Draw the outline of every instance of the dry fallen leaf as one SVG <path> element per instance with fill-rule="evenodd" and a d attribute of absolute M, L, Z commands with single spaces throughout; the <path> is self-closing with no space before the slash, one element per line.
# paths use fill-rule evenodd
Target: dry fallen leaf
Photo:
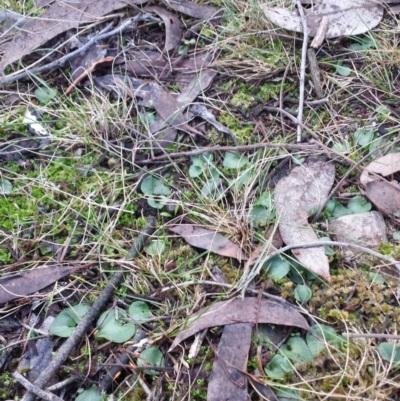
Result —
<path fill-rule="evenodd" d="M 333 38 L 348 35 L 356 35 L 367 32 L 379 24 L 383 16 L 384 7 L 373 0 L 321 0 L 315 3 L 314 7 L 310 10 L 305 9 L 306 19 L 308 29 L 311 36 L 315 36 L 321 23 L 323 17 L 328 17 L 328 27 L 326 33 L 326 38 Z M 282 8 L 270 8 L 262 3 L 261 7 L 269 19 L 276 25 L 285 29 L 297 32 L 303 32 L 303 27 L 301 18 L 297 10 L 292 11 Z"/>
<path fill-rule="evenodd" d="M 373 204 L 383 213 L 387 215 L 398 219 L 400 216 L 400 187 L 398 182 L 394 180 L 390 181 L 381 177 L 386 177 L 390 180 L 392 175 L 400 171 L 400 153 L 390 153 L 371 162 L 364 170 L 361 175 L 360 180 L 361 183 L 364 187 L 364 193 Z"/>
<path fill-rule="evenodd" d="M 199 248 L 208 250 L 219 255 L 238 259 L 239 261 L 244 260 L 248 260 L 246 256 L 238 245 L 235 244 L 221 234 L 214 231 L 209 230 L 197 225 L 187 224 L 181 224 L 183 225 L 169 226 L 167 227 L 169 230 L 183 237 L 185 241 L 191 245 Z"/>
<path fill-rule="evenodd" d="M 145 12 L 152 12 L 157 14 L 163 20 L 165 27 L 166 34 L 165 45 L 165 50 L 170 51 L 174 49 L 179 45 L 182 37 L 183 32 L 182 25 L 180 19 L 176 15 L 169 12 L 164 8 L 156 6 L 152 6 L 150 7 L 145 7 Z"/>
<path fill-rule="evenodd" d="M 247 370 L 247 363 L 252 337 L 252 325 L 248 323 L 237 323 L 235 324 L 225 325 L 218 347 L 217 356 L 214 360 L 207 391 L 207 401 L 233 400 L 238 401 L 245 401 L 248 399 L 247 378 L 242 372 Z"/>
<path fill-rule="evenodd" d="M 216 303 L 197 312 L 188 319 L 187 325 L 187 329 L 178 334 L 171 346 L 170 351 L 174 349 L 179 343 L 198 332 L 206 328 L 236 323 L 268 323 L 287 326 L 294 326 L 309 331 L 310 329 L 306 320 L 295 308 L 264 299 L 260 299 L 253 298 L 233 299 Z"/>
<path fill-rule="evenodd" d="M 81 265 L 57 265 L 20 272 L 20 273 L 0 278 L 0 304 L 34 293 L 50 285 L 63 277 L 75 272 L 75 271 L 92 266 L 93 262 L 89 264 Z"/>
<path fill-rule="evenodd" d="M 312 227 L 308 222 L 308 218 L 313 209 L 318 209 L 326 200 L 335 178 L 335 169 L 334 164 L 322 160 L 310 159 L 305 163 L 295 168 L 285 177 L 279 181 L 275 189 L 274 198 L 275 198 L 276 210 L 280 233 L 284 242 L 288 245 L 300 244 L 319 241 Z M 312 247 L 314 248 L 297 249 L 293 254 L 299 262 L 311 271 L 320 276 L 326 279 L 330 279 L 329 268 L 329 263 L 323 247 Z"/>
<path fill-rule="evenodd" d="M 360 177 L 361 184 L 365 185 L 380 178 L 378 175 L 385 177 L 389 176 L 399 171 L 400 171 L 400 153 L 390 153 L 375 160 L 366 166 Z"/>

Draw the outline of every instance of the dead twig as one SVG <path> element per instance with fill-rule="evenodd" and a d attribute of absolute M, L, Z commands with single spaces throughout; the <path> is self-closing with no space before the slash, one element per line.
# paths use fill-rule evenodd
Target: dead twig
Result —
<path fill-rule="evenodd" d="M 161 293 L 174 290 L 177 288 L 198 285 L 206 285 L 217 286 L 226 288 L 234 290 L 235 286 L 228 283 L 224 283 L 207 280 L 192 280 L 181 283 L 165 287 L 156 293 Z M 263 291 L 262 294 L 264 297 L 287 305 L 289 304 L 291 308 L 292 307 L 296 308 L 297 307 L 289 303 L 284 298 L 271 294 L 267 292 Z M 250 294 L 259 295 L 260 292 L 259 289 L 252 289 L 246 288 L 245 292 Z"/>
<path fill-rule="evenodd" d="M 278 149 L 282 148 L 292 150 L 297 150 L 314 151 L 318 149 L 318 146 L 312 146 L 304 144 L 274 143 L 264 142 L 266 143 L 261 143 L 249 145 L 235 146 L 223 146 L 217 145 L 209 147 L 199 148 L 189 151 L 185 151 L 166 154 L 149 159 L 145 160 L 139 160 L 135 162 L 137 165 L 141 165 L 148 164 L 169 159 L 173 159 L 190 156 L 196 156 L 208 152 L 214 152 L 221 151 L 219 152 L 234 151 L 246 151 L 258 149 L 263 148 L 273 148 Z"/>
<path fill-rule="evenodd" d="M 50 362 L 46 369 L 44 369 L 34 383 L 34 387 L 43 388 L 56 373 L 60 367 L 67 359 L 71 351 L 75 349 L 88 328 L 97 317 L 105 305 L 112 296 L 115 290 L 122 281 L 125 270 L 122 270 L 115 273 L 97 299 L 93 304 L 87 313 L 79 323 L 72 334 L 59 349 L 55 357 Z M 134 253 L 132 252 L 130 256 L 137 256 L 148 238 L 155 230 L 155 218 L 149 218 L 143 232 L 135 239 Z M 35 398 L 35 393 L 29 392 L 23 397 L 22 401 L 33 401 Z"/>
<path fill-rule="evenodd" d="M 305 79 L 306 59 L 308 43 L 309 32 L 306 19 L 302 5 L 300 0 L 295 1 L 301 18 L 303 29 L 303 41 L 301 62 L 300 69 L 300 74 L 299 81 L 300 85 L 299 90 L 299 105 L 297 118 L 298 122 L 297 129 L 297 142 L 301 142 L 303 111 L 304 103 Z"/>
<path fill-rule="evenodd" d="M 279 100 L 279 106 L 283 111 L 283 94 L 285 81 L 290 67 L 290 62 L 286 67 L 283 75 L 280 89 Z M 286 131 L 284 121 L 284 116 L 282 112 L 281 113 L 281 119 L 282 137 L 285 138 L 286 136 Z"/>
<path fill-rule="evenodd" d="M 320 71 L 317 60 L 315 51 L 313 48 L 309 48 L 307 52 L 308 59 L 309 63 L 309 69 L 311 74 L 311 78 L 313 82 L 315 91 L 318 98 L 319 99 L 325 98 L 324 97 L 324 95 L 321 82 L 320 75 Z"/>
<path fill-rule="evenodd" d="M 63 401 L 62 399 L 53 394 L 41 389 L 35 385 L 33 384 L 17 371 L 13 371 L 12 375 L 18 382 L 26 388 L 29 392 L 28 394 L 32 393 L 43 399 L 47 401 Z"/>
<path fill-rule="evenodd" d="M 400 340 L 400 335 L 385 334 L 371 333 L 347 333 L 343 332 L 342 335 L 351 338 L 370 338 L 385 339 L 389 339 Z"/>

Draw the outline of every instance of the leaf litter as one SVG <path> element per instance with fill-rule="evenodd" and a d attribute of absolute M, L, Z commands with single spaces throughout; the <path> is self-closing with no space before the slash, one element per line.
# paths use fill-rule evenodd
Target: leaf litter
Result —
<path fill-rule="evenodd" d="M 235 140 L 234 134 L 216 121 L 212 114 L 204 105 L 192 105 L 196 98 L 212 83 L 216 73 L 211 67 L 213 59 L 202 56 L 176 57 L 174 53 L 184 34 L 184 30 L 175 14 L 160 6 L 153 6 L 147 9 L 161 17 L 165 26 L 164 51 L 135 50 L 130 52 L 136 56 L 129 60 L 102 52 L 87 52 L 81 60 L 71 59 L 73 87 L 81 83 L 101 65 L 102 59 L 130 73 L 135 77 L 127 77 L 124 73 L 95 76 L 94 81 L 98 88 L 112 87 L 117 96 L 129 95 L 136 100 L 138 105 L 156 110 L 157 114 L 155 122 L 149 126 L 152 134 L 162 132 L 158 139 L 162 149 L 175 141 L 179 130 L 195 137 L 201 137 L 202 133 L 188 124 L 194 116 L 200 116 Z M 216 325 L 226 325 L 218 351 L 220 359 L 216 358 L 209 387 L 209 399 L 221 399 L 227 381 L 240 389 L 243 400 L 247 395 L 246 375 L 234 376 L 245 370 L 251 339 L 251 324 L 267 321 L 274 324 L 293 326 L 309 331 L 308 323 L 294 308 L 253 298 L 243 300 L 225 301 L 229 307 L 219 303 L 201 310 L 189 320 L 194 324 L 175 338 L 174 345 L 179 344 L 189 332 Z M 333 181 L 334 170 L 327 162 L 309 160 L 302 166 L 296 167 L 280 184 L 275 191 L 280 231 L 287 244 L 311 241 L 318 239 L 307 221 L 311 212 L 325 201 Z M 365 7 L 371 14 L 363 14 L 362 6 L 365 2 L 358 1 L 349 8 L 344 8 L 345 3 L 341 4 L 333 18 L 334 4 L 326 0 L 321 2 L 308 14 L 307 19 L 312 29 L 319 27 L 322 18 L 329 18 L 330 28 L 341 35 L 351 29 L 352 35 L 360 28 L 360 14 L 369 29 L 376 24 L 382 8 L 377 5 Z M 241 248 L 217 232 L 193 225 L 190 232 L 182 230 L 182 225 L 173 228 L 190 244 L 240 261 L 248 259 Z M 184 1 L 167 1 L 168 8 L 201 19 L 218 19 L 220 10 L 213 7 Z M 312 249 L 297 250 L 294 254 L 307 268 L 325 278 L 329 279 L 329 266 L 320 254 L 311 254 Z M 58 28 L 47 39 L 42 35 L 40 44 L 28 51 L 22 49 L 15 61 L 52 39 Z M 81 16 L 89 10 L 88 6 L 85 10 L 77 9 L 74 28 L 87 21 Z M 172 77 L 180 88 L 180 94 L 168 90 L 163 84 L 170 81 Z M 256 249 L 248 263 L 249 267 L 264 251 L 263 246 Z M 290 22 L 299 33 L 303 29 L 296 14 Z M 0 65 L 4 67 L 10 64 L 7 58 L 14 50 L 11 44 Z M 302 293 L 297 290 L 297 298 L 305 303 L 309 296 L 309 291 Z M 101 2 L 97 5 L 118 9 L 120 3 Z M 70 2 L 58 2 L 64 7 L 71 7 Z M 53 3 L 46 11 L 56 13 Z M 296 178 L 300 180 L 299 185 L 293 189 Z M 157 78 L 150 83 L 142 78 Z M 240 355 L 233 352 L 237 346 L 240 351 Z M 284 28 L 290 29 L 286 20 Z M 40 28 L 40 23 L 30 31 Z M 339 14 L 343 21 L 336 21 Z M 106 15 L 102 11 L 98 16 Z M 334 34 L 328 29 L 328 35 Z M 355 9 L 356 19 L 352 13 Z M 314 264 L 309 262 L 314 258 Z M 144 3 L 139 1 L 134 4 Z"/>

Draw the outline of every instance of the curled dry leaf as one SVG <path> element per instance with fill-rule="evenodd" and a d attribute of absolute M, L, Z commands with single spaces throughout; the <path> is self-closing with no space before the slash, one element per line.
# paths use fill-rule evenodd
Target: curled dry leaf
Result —
<path fill-rule="evenodd" d="M 308 29 L 311 36 L 315 36 L 324 16 L 328 19 L 328 27 L 326 33 L 326 38 L 333 38 L 346 35 L 357 35 L 368 31 L 379 24 L 383 16 L 384 7 L 373 0 L 319 0 L 315 5 L 311 11 L 305 9 L 306 19 Z M 293 11 L 282 8 L 270 8 L 265 5 L 261 5 L 261 7 L 269 19 L 276 25 L 285 29 L 297 32 L 303 32 L 303 28 L 301 18 L 297 10 Z"/>
<path fill-rule="evenodd" d="M 239 246 L 235 244 L 221 234 L 214 231 L 209 230 L 197 225 L 186 224 L 184 225 L 179 225 L 166 227 L 171 231 L 181 236 L 191 245 L 199 248 L 208 250 L 219 255 L 238 259 L 239 261 L 248 259 Z"/>
<path fill-rule="evenodd" d="M 146 7 L 145 10 L 147 12 L 151 12 L 155 13 L 160 17 L 161 17 L 165 25 L 166 34 L 165 45 L 165 50 L 168 51 L 172 50 L 179 45 L 182 37 L 183 31 L 181 22 L 177 16 L 169 12 L 164 8 L 156 6 L 152 6 L 150 7 Z"/>
<path fill-rule="evenodd" d="M 251 298 L 237 299 L 233 299 L 226 301 L 218 302 L 209 307 L 204 308 L 192 315 L 187 322 L 188 328 L 178 334 L 171 346 L 170 351 L 174 349 L 179 343 L 198 332 L 206 328 L 236 323 L 267 323 L 288 326 L 294 326 L 309 331 L 310 328 L 306 320 L 295 308 L 268 300 L 264 299 L 259 300 L 253 297 Z"/>
<path fill-rule="evenodd" d="M 277 185 L 274 192 L 277 216 L 279 223 L 279 230 L 283 240 L 287 245 L 302 244 L 319 240 L 312 227 L 308 222 L 308 218 L 312 210 L 321 206 L 326 200 L 333 183 L 335 175 L 335 168 L 333 164 L 322 160 L 310 159 L 306 163 L 293 169 L 288 176 L 280 180 Z M 314 248 L 298 249 L 294 252 L 294 256 L 308 269 L 318 275 L 326 279 L 330 279 L 329 268 L 329 263 L 323 247 L 312 247 Z"/>
<path fill-rule="evenodd" d="M 398 182 L 393 180 L 389 181 L 381 177 L 387 177 L 390 179 L 393 174 L 400 171 L 400 153 L 391 153 L 377 159 L 372 162 L 366 167 L 361 175 L 360 180 L 361 183 L 364 187 L 364 193 L 373 204 L 384 214 L 398 218 L 400 217 L 400 187 Z"/>

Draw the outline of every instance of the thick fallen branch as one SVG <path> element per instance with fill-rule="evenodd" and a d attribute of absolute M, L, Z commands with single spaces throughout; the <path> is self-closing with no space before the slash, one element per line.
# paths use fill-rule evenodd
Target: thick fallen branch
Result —
<path fill-rule="evenodd" d="M 42 372 L 33 384 L 36 387 L 41 389 L 45 387 L 50 380 L 56 373 L 60 367 L 67 359 L 71 351 L 76 348 L 89 327 L 98 316 L 102 309 L 112 296 L 115 290 L 122 281 L 125 270 L 115 273 L 97 299 L 77 326 L 75 330 L 72 334 L 59 349 L 55 357 L 50 362 L 46 369 Z M 134 242 L 134 245 L 129 252 L 129 257 L 134 257 L 138 255 L 148 237 L 155 231 L 155 218 L 149 218 L 143 231 Z M 22 399 L 22 401 L 33 401 L 37 396 L 29 391 Z"/>

